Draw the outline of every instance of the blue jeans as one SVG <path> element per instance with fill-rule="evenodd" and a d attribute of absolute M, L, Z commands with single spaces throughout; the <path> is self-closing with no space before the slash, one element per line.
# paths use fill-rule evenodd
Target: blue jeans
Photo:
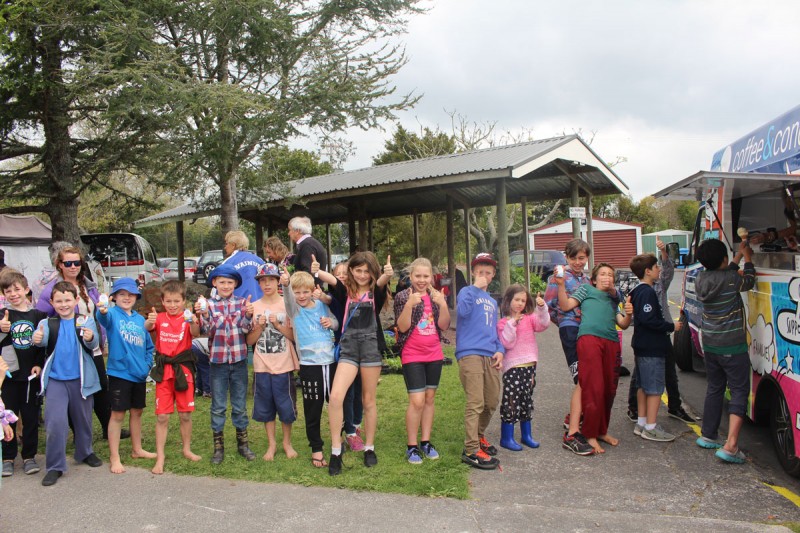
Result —
<path fill-rule="evenodd" d="M 248 364 L 246 359 L 235 363 L 210 364 L 210 378 L 212 395 L 211 410 L 211 427 L 214 432 L 222 432 L 225 422 L 228 397 L 230 391 L 231 421 L 236 429 L 243 430 L 248 427 L 248 417 L 246 411 L 246 401 L 248 382 Z"/>
<path fill-rule="evenodd" d="M 195 388 L 199 390 L 202 393 L 211 393 L 210 378 L 210 363 L 208 354 L 202 350 L 193 345 L 192 350 L 196 359 L 196 373 Z"/>

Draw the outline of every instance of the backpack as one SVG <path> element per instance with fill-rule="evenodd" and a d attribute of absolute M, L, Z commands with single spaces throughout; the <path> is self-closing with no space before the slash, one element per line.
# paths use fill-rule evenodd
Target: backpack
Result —
<path fill-rule="evenodd" d="M 49 335 L 46 350 L 46 358 L 52 356 L 56 346 L 61 321 L 60 317 L 49 317 L 48 319 Z M 79 333 L 78 328 L 75 328 L 75 332 L 80 344 L 87 353 L 91 355 L 92 351 L 85 342 L 83 338 Z"/>

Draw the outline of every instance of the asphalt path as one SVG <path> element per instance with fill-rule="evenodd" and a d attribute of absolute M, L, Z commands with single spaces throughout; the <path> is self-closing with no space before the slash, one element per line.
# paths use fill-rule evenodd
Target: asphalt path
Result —
<path fill-rule="evenodd" d="M 690 425 L 667 417 L 665 407 L 659 412 L 659 423 L 679 437 L 673 443 L 653 443 L 632 435 L 633 424 L 624 416 L 629 378 L 622 378 L 612 414 L 610 433 L 621 439 L 618 447 L 606 446 L 606 454 L 579 458 L 561 447 L 562 423 L 572 386 L 555 327 L 539 334 L 540 360 L 535 397 L 534 436 L 543 443 L 539 449 L 520 452 L 500 451 L 502 471 L 471 471 L 472 500 L 462 501 L 443 498 L 423 498 L 365 492 L 172 475 L 154 476 L 146 470 L 129 467 L 126 475 L 114 476 L 105 468 L 94 469 L 76 464 L 53 488 L 40 486 L 42 474 L 4 479 L 0 491 L 0 532 L 60 531 L 252 531 L 326 531 L 353 527 L 368 531 L 760 531 L 788 531 L 776 524 L 785 521 L 800 522 L 800 507 L 764 483 L 769 481 L 798 493 L 797 480 L 781 475 L 764 430 L 747 423 L 741 445 L 751 459 L 744 465 L 727 465 L 694 444 L 696 433 Z M 687 408 L 701 414 L 705 386 L 702 374 L 679 374 Z M 630 332 L 625 332 L 624 364 L 631 368 Z M 488 432 L 489 439 L 499 441 L 499 416 L 495 416 Z M 425 476 L 424 465 L 416 471 Z"/>

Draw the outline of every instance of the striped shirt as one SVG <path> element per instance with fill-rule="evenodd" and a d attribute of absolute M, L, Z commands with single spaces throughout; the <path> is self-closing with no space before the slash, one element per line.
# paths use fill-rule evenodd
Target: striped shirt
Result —
<path fill-rule="evenodd" d="M 720 354 L 731 354 L 747 352 L 744 309 L 740 293 L 752 289 L 755 284 L 755 267 L 749 262 L 744 264 L 743 275 L 738 272 L 738 265 L 731 263 L 728 268 L 699 272 L 695 282 L 696 297 L 703 304 L 702 325 L 702 338 L 704 351 Z"/>

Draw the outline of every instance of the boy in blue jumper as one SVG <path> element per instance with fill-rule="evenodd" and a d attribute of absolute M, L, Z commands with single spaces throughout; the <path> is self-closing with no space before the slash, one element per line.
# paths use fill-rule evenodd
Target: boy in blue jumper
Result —
<path fill-rule="evenodd" d="M 102 466 L 102 461 L 94 454 L 92 446 L 92 422 L 93 394 L 101 389 L 98 373 L 92 358 L 93 351 L 99 344 L 99 337 L 94 319 L 89 315 L 75 315 L 78 292 L 72 282 L 62 281 L 54 284 L 49 302 L 58 316 L 40 322 L 32 338 L 35 345 L 47 348 L 47 356 L 42 373 L 42 394 L 46 399 L 44 416 L 46 433 L 46 474 L 41 482 L 44 487 L 54 485 L 67 469 L 66 448 L 69 427 L 68 413 L 73 422 L 75 450 L 74 457 L 76 461 L 85 463 L 92 467 Z"/>
<path fill-rule="evenodd" d="M 489 470 L 497 468 L 499 461 L 494 457 L 498 450 L 486 440 L 484 434 L 499 401 L 501 388 L 500 371 L 505 350 L 497 335 L 498 306 L 494 298 L 486 291 L 496 272 L 496 262 L 490 253 L 479 253 L 471 263 L 473 284 L 464 288 L 458 293 L 456 349 L 455 353 L 459 366 L 459 376 L 466 395 L 465 424 L 465 445 L 462 455 L 462 461 L 476 468 Z"/>
<path fill-rule="evenodd" d="M 637 395 L 638 405 L 638 419 L 633 433 L 647 440 L 661 442 L 669 442 L 674 440 L 675 436 L 667 432 L 655 422 L 665 384 L 665 360 L 671 348 L 669 333 L 680 329 L 680 325 L 664 319 L 659 298 L 653 286 L 660 278 L 661 270 L 656 257 L 651 254 L 642 254 L 632 258 L 629 265 L 632 271 L 642 282 L 630 294 L 634 312 L 633 322 L 634 330 L 632 342 L 635 358 L 634 379 L 638 385 Z"/>
<path fill-rule="evenodd" d="M 135 281 L 130 278 L 120 278 L 114 282 L 111 294 L 115 306 L 111 308 L 101 300 L 98 306 L 97 322 L 107 331 L 108 345 L 108 359 L 107 368 L 111 414 L 108 431 L 111 472 L 117 474 L 125 472 L 119 453 L 120 434 L 126 411 L 130 410 L 131 457 L 152 459 L 156 458 L 156 454 L 142 449 L 141 440 L 141 419 L 146 397 L 146 380 L 153 362 L 154 343 L 149 333 L 145 328 L 145 318 L 133 310 L 134 305 L 141 296 Z"/>

